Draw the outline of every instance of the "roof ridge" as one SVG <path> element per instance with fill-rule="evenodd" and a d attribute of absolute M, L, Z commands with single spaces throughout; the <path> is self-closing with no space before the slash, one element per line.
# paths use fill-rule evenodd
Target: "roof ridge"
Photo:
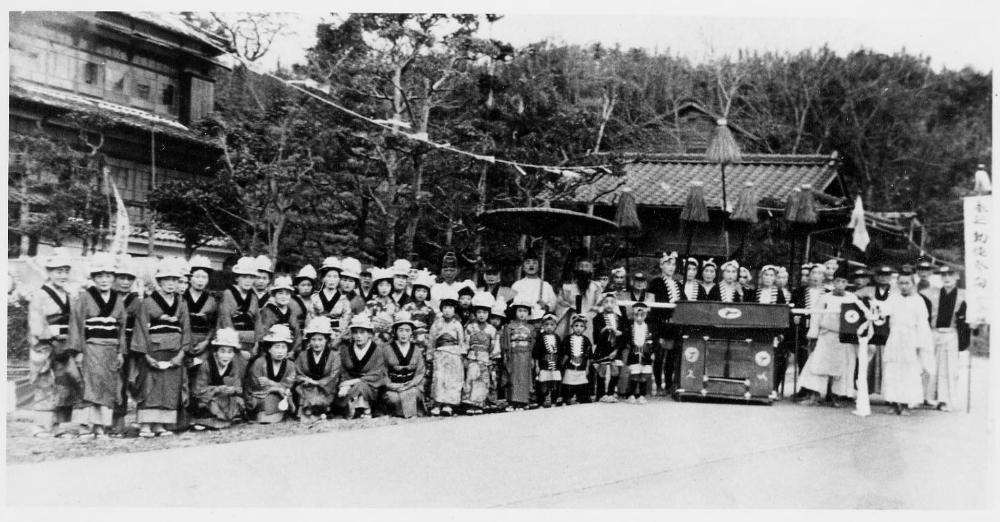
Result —
<path fill-rule="evenodd" d="M 786 164 L 822 164 L 837 160 L 837 156 L 833 154 L 829 155 L 811 154 L 778 154 L 756 153 L 744 153 L 736 164 L 746 164 L 750 163 L 757 164 L 779 163 Z M 686 163 L 716 163 L 700 153 L 627 153 L 620 154 L 626 161 L 634 163 L 667 163 L 671 162 Z"/>

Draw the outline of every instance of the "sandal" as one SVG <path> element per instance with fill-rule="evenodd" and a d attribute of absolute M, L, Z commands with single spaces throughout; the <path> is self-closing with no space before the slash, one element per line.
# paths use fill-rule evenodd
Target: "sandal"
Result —
<path fill-rule="evenodd" d="M 139 437 L 144 438 L 151 438 L 156 436 L 151 430 L 148 426 L 144 426 L 140 429 L 139 436 Z"/>
<path fill-rule="evenodd" d="M 31 435 L 36 438 L 52 438 L 53 436 L 51 432 L 47 430 L 41 429 L 37 430 Z"/>

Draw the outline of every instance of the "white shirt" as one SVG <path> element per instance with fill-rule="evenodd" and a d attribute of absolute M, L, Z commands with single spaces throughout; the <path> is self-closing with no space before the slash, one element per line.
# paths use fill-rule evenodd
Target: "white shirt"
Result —
<path fill-rule="evenodd" d="M 525 277 L 513 283 L 511 287 L 514 292 L 514 299 L 518 296 L 526 297 L 533 302 L 537 302 L 541 293 L 541 299 L 548 308 L 549 312 L 555 310 L 557 298 L 552 286 L 548 283 L 543 281 L 538 277 Z"/>

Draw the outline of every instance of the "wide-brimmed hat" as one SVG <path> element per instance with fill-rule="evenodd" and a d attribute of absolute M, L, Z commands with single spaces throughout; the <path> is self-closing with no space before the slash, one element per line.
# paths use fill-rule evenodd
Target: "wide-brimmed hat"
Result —
<path fill-rule="evenodd" d="M 399 326 L 404 325 L 408 325 L 414 329 L 415 325 L 410 313 L 405 311 L 399 311 L 393 316 L 392 329 L 395 330 Z"/>
<path fill-rule="evenodd" d="M 310 265 L 312 264 L 307 264 L 301 268 L 297 274 L 293 279 L 293 285 L 297 285 L 301 282 L 305 280 L 314 281 L 317 277 L 317 273 L 315 269 Z"/>
<path fill-rule="evenodd" d="M 508 309 L 514 312 L 518 308 L 524 308 L 530 311 L 538 304 L 529 297 L 525 296 L 517 295 L 514 299 L 508 306 Z"/>
<path fill-rule="evenodd" d="M 319 316 L 311 319 L 303 331 L 303 335 L 307 337 L 313 334 L 322 334 L 332 338 L 334 333 L 331 324 L 330 318 L 325 316 Z"/>
<path fill-rule="evenodd" d="M 171 277 L 179 279 L 187 274 L 186 265 L 183 260 L 179 258 L 170 257 L 160 260 L 157 264 L 154 279 L 169 278 Z"/>
<path fill-rule="evenodd" d="M 361 313 L 352 317 L 349 325 L 349 329 L 362 329 L 373 330 L 374 328 L 372 321 L 369 315 L 365 313 Z"/>
<path fill-rule="evenodd" d="M 256 261 L 253 257 L 240 257 L 231 270 L 232 273 L 238 276 L 243 275 L 257 276 L 259 273 Z"/>
<path fill-rule="evenodd" d="M 405 276 L 409 277 L 409 275 L 412 265 L 409 260 L 401 259 L 395 260 L 390 268 L 394 275 L 399 276 Z"/>
<path fill-rule="evenodd" d="M 239 340 L 238 332 L 233 328 L 222 328 L 217 330 L 214 339 L 210 342 L 214 346 L 227 346 L 235 348 L 239 348 L 241 344 Z"/>
<path fill-rule="evenodd" d="M 373 284 L 379 284 L 377 283 L 384 280 L 388 281 L 392 281 L 396 274 L 391 268 L 373 267 L 372 272 L 372 276 Z"/>
<path fill-rule="evenodd" d="M 485 309 L 488 311 L 492 309 L 495 304 L 496 300 L 490 292 L 477 292 L 473 297 L 471 305 L 473 309 Z"/>
<path fill-rule="evenodd" d="M 324 277 L 327 272 L 331 270 L 335 270 L 339 273 L 342 272 L 342 267 L 340 259 L 334 256 L 330 256 L 325 258 L 318 271 L 318 275 L 320 278 Z"/>
<path fill-rule="evenodd" d="M 274 273 L 272 261 L 265 255 L 260 255 L 255 258 L 256 265 L 259 272 L 264 272 L 270 274 Z"/>
<path fill-rule="evenodd" d="M 293 285 L 292 278 L 286 275 L 282 275 L 275 278 L 275 279 L 269 292 L 273 294 L 280 290 L 286 290 L 294 294 L 295 289 Z"/>
<path fill-rule="evenodd" d="M 427 270 L 425 269 L 417 272 L 416 278 L 412 284 L 413 288 L 420 286 L 428 289 L 429 290 L 435 285 L 436 281 L 436 277 Z"/>
<path fill-rule="evenodd" d="M 187 262 L 188 274 L 192 273 L 198 269 L 204 270 L 210 273 L 213 271 L 212 262 L 205 256 L 199 255 L 195 255 Z"/>
<path fill-rule="evenodd" d="M 504 300 L 502 299 L 496 299 L 494 304 L 490 311 L 490 315 L 506 319 L 507 306 Z"/>
<path fill-rule="evenodd" d="M 89 257 L 89 273 L 92 275 L 100 273 L 115 273 L 115 259 L 110 253 L 104 252 L 98 252 Z"/>
<path fill-rule="evenodd" d="M 71 268 L 72 264 L 71 258 L 68 252 L 62 248 L 56 248 L 44 259 L 43 266 L 47 269 L 64 268 Z"/>
<path fill-rule="evenodd" d="M 116 276 L 128 276 L 134 278 L 138 278 L 138 268 L 134 260 L 127 253 L 118 258 L 116 265 L 115 272 Z"/>
<path fill-rule="evenodd" d="M 360 281 L 362 272 L 362 267 L 361 263 L 358 259 L 351 257 L 345 257 L 340 263 L 340 274 L 342 278 L 349 278 Z"/>
<path fill-rule="evenodd" d="M 262 342 L 271 343 L 282 342 L 291 344 L 293 341 L 292 335 L 289 327 L 283 324 L 276 324 L 271 326 L 268 332 L 261 340 Z"/>

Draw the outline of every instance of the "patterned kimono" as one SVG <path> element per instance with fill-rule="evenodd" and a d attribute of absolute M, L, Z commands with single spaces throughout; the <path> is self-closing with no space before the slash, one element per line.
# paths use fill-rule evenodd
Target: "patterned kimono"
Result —
<path fill-rule="evenodd" d="M 336 396 L 342 372 L 341 365 L 340 353 L 328 345 L 318 354 L 311 348 L 304 349 L 297 357 L 295 362 L 296 370 L 296 383 L 293 388 L 296 399 L 296 405 L 303 414 L 316 415 L 328 412 Z M 313 379 L 317 383 L 305 382 L 305 378 Z"/>
<path fill-rule="evenodd" d="M 246 362 L 240 357 L 236 357 L 224 368 L 220 368 L 215 356 L 209 354 L 205 364 L 198 365 L 195 369 L 191 395 L 193 406 L 192 411 L 193 423 L 216 429 L 226 428 L 243 417 L 246 407 L 244 399 L 243 378 L 246 372 Z M 225 387 L 233 387 L 232 391 L 226 390 Z"/>
<path fill-rule="evenodd" d="M 356 407 L 363 407 L 361 400 L 367 403 L 368 408 L 375 404 L 380 393 L 386 382 L 386 373 L 385 362 L 383 358 L 384 350 L 380 349 L 381 344 L 372 339 L 366 349 L 359 355 L 355 349 L 353 343 L 347 342 L 342 343 L 339 350 L 341 359 L 342 371 L 342 380 L 340 386 L 344 391 L 338 391 L 337 405 L 346 409 L 348 415 L 352 415 Z"/>
<path fill-rule="evenodd" d="M 186 305 L 180 295 L 173 295 L 173 301 L 169 304 L 164 295 L 157 291 L 143 299 L 136 322 L 136 331 L 131 348 L 133 352 L 162 362 L 174 360 L 190 350 L 191 342 L 190 322 Z M 178 422 L 177 412 L 188 403 L 188 375 L 182 364 L 159 370 L 144 360 L 146 368 L 136 386 L 140 393 L 136 398 L 138 402 L 138 422 L 174 424 Z"/>
<path fill-rule="evenodd" d="M 354 312 L 350 298 L 335 290 L 331 295 L 328 290 L 322 289 L 312 295 L 311 299 L 312 317 L 326 316 L 331 320 L 331 328 L 337 333 L 335 339 L 340 337 L 339 333 L 343 333 L 346 338 L 348 334 L 347 327 Z"/>
<path fill-rule="evenodd" d="M 524 404 L 529 403 L 531 390 L 533 383 L 533 364 L 532 357 L 536 335 L 535 328 L 527 322 L 515 320 L 505 326 L 501 339 L 501 346 L 508 389 L 507 394 L 508 400 L 513 403 Z"/>
<path fill-rule="evenodd" d="M 268 332 L 271 327 L 275 325 L 280 324 L 287 326 L 290 330 L 292 335 L 292 342 L 288 347 L 290 359 L 294 357 L 301 345 L 301 331 L 299 327 L 299 319 L 290 303 L 283 311 L 275 302 L 271 301 L 264 305 L 259 312 L 255 329 L 255 333 L 258 343 Z"/>
<path fill-rule="evenodd" d="M 492 379 L 492 360 L 498 347 L 496 342 L 497 334 L 496 329 L 488 323 L 480 323 L 473 321 L 466 326 L 465 332 L 469 345 L 469 349 L 466 355 L 465 382 L 462 392 L 462 403 L 481 408 L 485 405 L 491 389 L 496 386 Z"/>
<path fill-rule="evenodd" d="M 67 350 L 70 315 L 70 296 L 62 289 L 46 284 L 33 294 L 28 309 L 28 323 L 30 347 L 29 358 L 29 381 L 33 387 L 34 393 L 30 408 L 36 412 L 35 417 L 36 423 L 41 426 L 71 421 L 73 407 L 82 397 L 82 383 L 78 368 Z"/>
<path fill-rule="evenodd" d="M 460 321 L 457 317 L 447 319 L 443 317 L 438 317 L 428 333 L 428 344 L 434 351 L 434 364 L 432 399 L 437 403 L 445 405 L 457 406 L 461 403 L 465 377 L 464 358 L 469 346 L 465 332 Z"/>
<path fill-rule="evenodd" d="M 369 299 L 366 304 L 366 309 L 372 320 L 374 327 L 374 332 L 377 339 L 384 343 L 390 342 L 392 338 L 391 326 L 393 317 L 399 309 L 396 304 L 390 296 L 376 296 Z"/>
<path fill-rule="evenodd" d="M 217 328 L 233 328 L 237 331 L 241 345 L 239 350 L 251 352 L 251 355 L 255 355 L 256 338 L 255 329 L 259 309 L 252 291 L 242 294 L 238 287 L 232 286 L 224 290 L 219 304 Z"/>
<path fill-rule="evenodd" d="M 423 386 L 424 382 L 424 372 L 423 355 L 418 345 L 411 341 L 408 351 L 404 354 L 402 348 L 394 341 L 381 347 L 387 375 L 387 382 L 383 397 L 384 409 L 392 415 L 408 418 L 416 416 L 424 400 Z"/>
<path fill-rule="evenodd" d="M 67 349 L 72 355 L 83 354 L 80 370 L 83 383 L 83 400 L 75 406 L 72 422 L 109 426 L 113 423 L 113 409 L 120 400 L 122 382 L 117 363 L 119 354 L 124 358 L 126 351 L 125 312 L 118 294 L 111 291 L 106 302 L 96 288 L 90 287 L 81 293 L 71 304 Z"/>
<path fill-rule="evenodd" d="M 253 413 L 256 422 L 266 424 L 282 421 L 293 408 L 290 398 L 290 391 L 295 381 L 296 375 L 295 365 L 286 357 L 276 367 L 272 362 L 270 354 L 265 352 L 262 356 L 255 359 L 251 365 L 245 380 L 245 386 L 246 402 L 249 413 Z M 288 406 L 284 411 L 280 407 L 280 403 L 287 398 Z"/>
<path fill-rule="evenodd" d="M 434 322 L 436 315 L 435 310 L 432 308 L 425 302 L 410 301 L 402 307 L 402 310 L 410 313 L 411 318 L 414 322 L 419 321 L 429 328 Z"/>

